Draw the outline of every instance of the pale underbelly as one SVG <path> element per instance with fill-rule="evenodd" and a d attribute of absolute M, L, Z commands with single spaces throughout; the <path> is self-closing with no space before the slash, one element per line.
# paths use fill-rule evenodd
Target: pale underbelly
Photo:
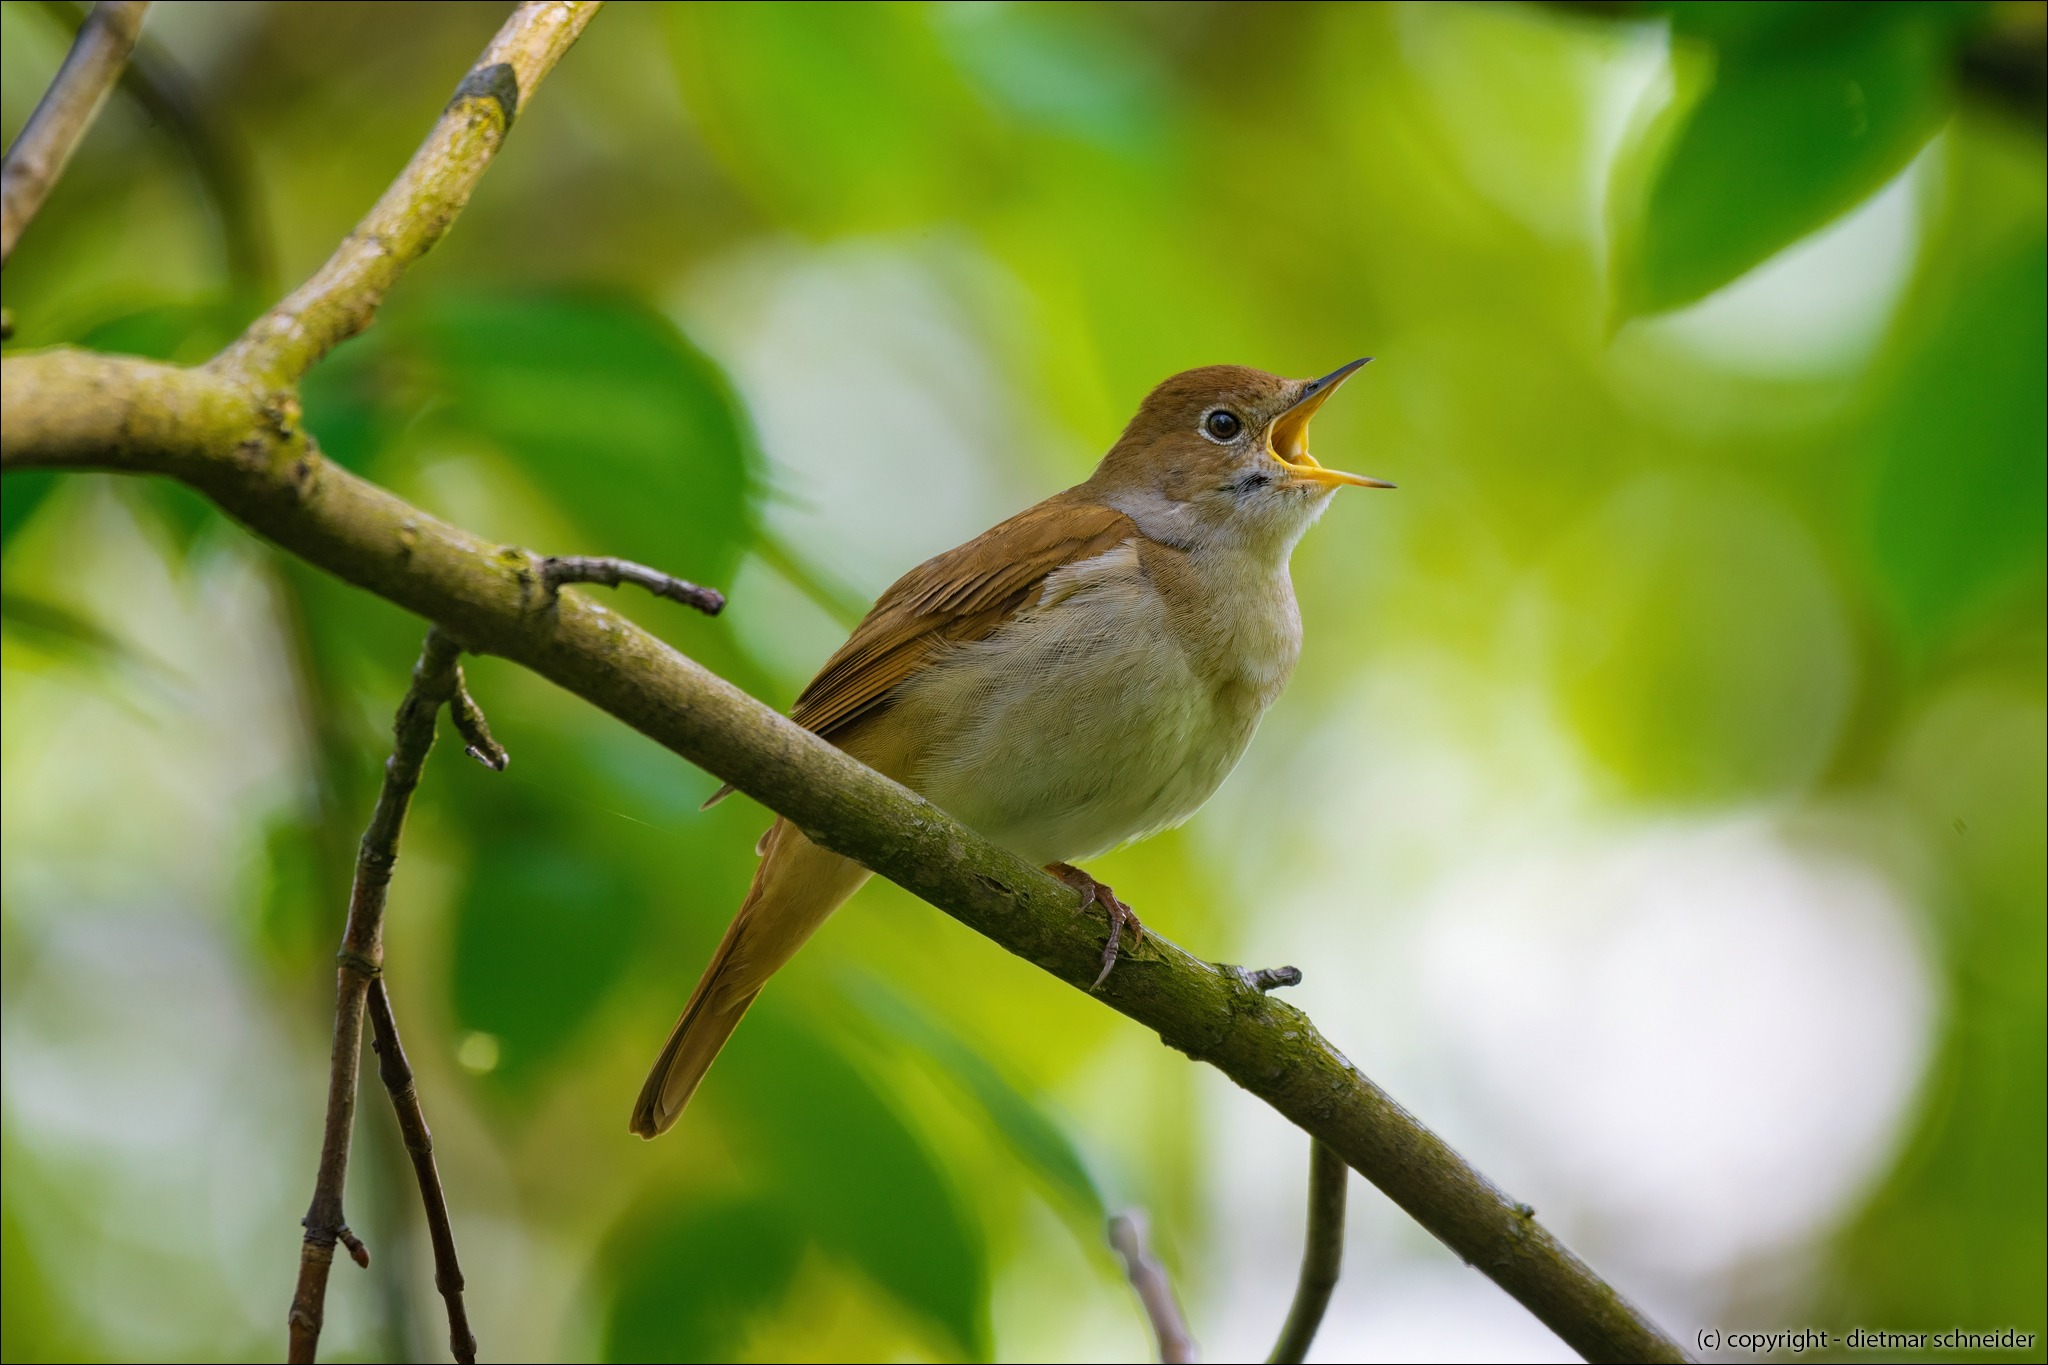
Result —
<path fill-rule="evenodd" d="M 1019 620 L 995 638 L 966 647 L 924 673 L 897 703 L 919 738 L 909 785 L 977 830 L 1037 864 L 1079 861 L 1185 821 L 1211 796 L 1248 746 L 1264 704 L 1241 688 L 1220 689 L 1197 676 L 1158 613 L 1127 602 L 1100 611 L 1070 600 L 1057 611 Z"/>

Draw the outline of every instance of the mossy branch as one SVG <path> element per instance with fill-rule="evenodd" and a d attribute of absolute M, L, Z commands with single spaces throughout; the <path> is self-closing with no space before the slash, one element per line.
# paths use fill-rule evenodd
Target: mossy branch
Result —
<path fill-rule="evenodd" d="M 1073 891 L 785 718 L 581 592 L 551 590 L 540 554 L 483 540 L 324 459 L 302 426 L 291 384 L 330 347 L 364 327 L 397 277 L 444 232 L 500 143 L 520 100 L 580 31 L 594 5 L 525 4 L 477 65 L 412 163 L 327 265 L 215 360 L 197 370 L 65 349 L 9 357 L 0 368 L 0 469 L 94 469 L 168 476 L 189 484 L 255 532 L 322 569 L 432 621 L 473 652 L 496 654 L 532 669 L 789 818 L 815 842 L 858 861 L 1079 990 L 1097 977 L 1107 923 L 1075 915 Z M 1094 995 L 1191 1057 L 1214 1065 L 1340 1157 L 1592 1361 L 1681 1361 L 1683 1352 L 1535 1220 L 1355 1068 L 1303 1015 L 1236 968 L 1206 962 L 1151 934 Z"/>
<path fill-rule="evenodd" d="M 0 469 L 69 468 L 170 475 L 192 485 L 254 531 L 340 578 L 441 625 L 474 652 L 496 654 L 532 669 L 792 820 L 815 842 L 857 860 L 1029 961 L 1085 992 L 1097 973 L 1107 924 L 1074 915 L 1072 890 L 790 721 L 586 595 L 545 588 L 541 556 L 520 547 L 495 545 L 447 523 L 323 458 L 298 424 L 295 406 L 231 375 L 64 349 L 7 358 L 0 372 Z M 1306 1014 L 1264 993 L 1236 969 L 1203 961 L 1151 933 L 1094 995 L 1193 1058 L 1213 1064 L 1331 1149 L 1591 1360 L 1684 1360 L 1683 1353 L 1520 1206 L 1490 1183 L 1323 1040 Z"/>

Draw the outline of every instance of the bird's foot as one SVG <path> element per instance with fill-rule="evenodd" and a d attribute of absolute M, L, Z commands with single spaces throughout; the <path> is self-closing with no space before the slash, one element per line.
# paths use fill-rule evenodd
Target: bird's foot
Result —
<path fill-rule="evenodd" d="M 1045 870 L 1063 883 L 1077 890 L 1080 895 L 1079 911 L 1084 912 L 1093 904 L 1102 904 L 1108 915 L 1110 931 L 1103 953 L 1101 970 L 1090 990 L 1100 988 L 1118 959 L 1123 928 L 1128 925 L 1132 931 L 1133 948 L 1143 942 L 1144 926 L 1130 907 L 1119 899 L 1108 885 L 1098 881 L 1083 870 L 1064 863 L 1048 864 Z"/>

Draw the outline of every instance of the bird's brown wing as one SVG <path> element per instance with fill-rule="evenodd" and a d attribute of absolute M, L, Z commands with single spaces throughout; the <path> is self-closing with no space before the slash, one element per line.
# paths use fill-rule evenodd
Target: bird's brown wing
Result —
<path fill-rule="evenodd" d="M 836 742 L 885 703 L 891 691 L 947 645 L 984 639 L 1015 614 L 1036 601 L 1048 576 L 1059 568 L 1104 554 L 1140 532 L 1127 516 L 1068 490 L 1024 511 L 979 536 L 912 569 L 887 590 L 796 701 L 789 716 L 800 725 Z M 728 783 L 704 803 L 707 808 L 732 793 Z"/>
<path fill-rule="evenodd" d="M 1126 515 L 1069 491 L 1032 507 L 979 536 L 912 569 L 887 590 L 793 705 L 791 719 L 824 737 L 835 738 L 880 707 L 896 687 L 947 646 L 983 639 L 1038 599 L 1047 576 L 1062 567 L 1104 554 L 1140 532 Z"/>

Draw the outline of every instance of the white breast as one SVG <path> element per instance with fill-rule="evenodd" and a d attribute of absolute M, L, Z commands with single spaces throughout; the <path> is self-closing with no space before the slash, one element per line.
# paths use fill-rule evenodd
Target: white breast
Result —
<path fill-rule="evenodd" d="M 906 720 L 928 739 L 910 784 L 973 827 L 1036 863 L 1073 862 L 1183 822 L 1205 802 L 1242 755 L 1267 704 L 1279 693 L 1298 651 L 1299 627 L 1284 567 L 1273 581 L 1231 585 L 1201 617 L 1210 627 L 1199 640 L 1176 628 L 1166 602 L 1144 572 L 1130 543 L 1053 575 L 1040 602 L 987 640 L 960 647 L 921 673 L 897 700 Z"/>

